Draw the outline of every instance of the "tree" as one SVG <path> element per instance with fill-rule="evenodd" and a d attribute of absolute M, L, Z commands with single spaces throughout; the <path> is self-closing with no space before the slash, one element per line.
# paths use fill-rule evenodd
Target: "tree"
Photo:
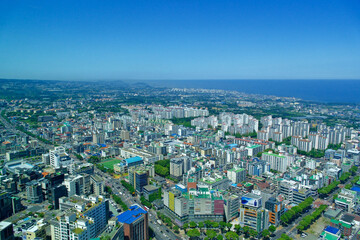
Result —
<path fill-rule="evenodd" d="M 233 225 L 230 223 L 226 223 L 226 228 L 227 226 L 228 231 L 230 231 Z"/>
<path fill-rule="evenodd" d="M 196 228 L 197 226 L 197 224 L 193 221 L 192 220 L 189 224 L 190 228 Z"/>
<path fill-rule="evenodd" d="M 111 187 L 107 186 L 106 185 L 104 189 L 105 191 L 106 192 L 110 194 L 112 194 L 112 190 Z"/>
<path fill-rule="evenodd" d="M 206 227 L 206 228 L 210 228 L 211 227 L 211 223 L 213 223 L 209 220 L 205 220 L 204 223 Z"/>
<path fill-rule="evenodd" d="M 223 236 L 220 234 L 217 235 L 217 240 L 223 240 Z"/>
<path fill-rule="evenodd" d="M 276 231 L 276 227 L 273 225 L 272 224 L 269 228 L 269 230 L 272 234 L 273 233 Z"/>
<path fill-rule="evenodd" d="M 237 224 L 234 226 L 237 233 L 240 234 L 242 228 L 241 227 L 239 224 Z"/>
<path fill-rule="evenodd" d="M 287 240 L 291 240 L 293 238 L 291 238 L 285 234 L 282 234 L 281 237 L 281 239 Z"/>
<path fill-rule="evenodd" d="M 219 224 L 220 226 L 221 231 L 223 234 L 224 229 L 226 226 L 226 222 L 221 221 Z"/>
<path fill-rule="evenodd" d="M 89 162 L 94 164 L 102 162 L 101 161 L 100 157 L 96 156 L 91 156 L 88 161 Z"/>
<path fill-rule="evenodd" d="M 245 235 L 245 237 L 248 237 L 249 236 L 249 232 L 250 228 L 248 226 L 244 226 L 243 229 L 243 231 Z"/>
<path fill-rule="evenodd" d="M 212 227 L 214 228 L 218 228 L 219 227 L 219 223 L 217 222 L 212 222 Z"/>
<path fill-rule="evenodd" d="M 204 223 L 203 222 L 199 222 L 198 225 L 198 226 L 200 229 L 200 231 L 203 227 L 204 229 Z"/>
<path fill-rule="evenodd" d="M 258 232 L 252 229 L 249 230 L 249 235 L 254 238 L 255 237 L 258 235 Z"/>
<path fill-rule="evenodd" d="M 166 225 L 170 226 L 172 224 L 171 219 L 167 217 L 166 219 L 165 217 L 165 221 L 164 221 Z"/>
<path fill-rule="evenodd" d="M 191 239 L 194 239 L 200 236 L 200 233 L 198 229 L 192 229 L 188 231 L 187 234 Z"/>
<path fill-rule="evenodd" d="M 269 237 L 270 233 L 271 232 L 267 229 L 264 229 L 266 230 L 263 230 L 261 234 L 262 234 L 263 238 L 267 238 L 266 239 Z"/>
<path fill-rule="evenodd" d="M 238 234 L 232 231 L 228 231 L 225 235 L 225 238 L 229 240 L 238 240 L 239 238 Z"/>
<path fill-rule="evenodd" d="M 179 227 L 175 225 L 174 228 L 175 233 L 179 233 Z"/>
<path fill-rule="evenodd" d="M 207 236 L 211 239 L 215 238 L 216 236 L 216 231 L 211 229 L 206 231 L 206 236 Z"/>

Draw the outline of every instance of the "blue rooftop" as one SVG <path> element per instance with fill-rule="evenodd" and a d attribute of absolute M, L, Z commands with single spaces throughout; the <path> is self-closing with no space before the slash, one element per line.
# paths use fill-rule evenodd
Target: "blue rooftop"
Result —
<path fill-rule="evenodd" d="M 127 164 L 136 162 L 143 161 L 143 159 L 141 157 L 137 156 L 138 157 L 134 157 L 126 159 L 125 160 Z"/>
<path fill-rule="evenodd" d="M 360 187 L 358 186 L 354 186 L 350 189 L 357 192 L 360 192 Z"/>
<path fill-rule="evenodd" d="M 134 222 L 135 220 L 139 219 L 142 215 L 148 213 L 138 205 L 133 205 L 131 206 L 130 206 L 129 210 L 128 210 L 117 216 L 118 221 L 122 223 L 130 224 Z"/>
<path fill-rule="evenodd" d="M 335 235 L 337 235 L 340 230 L 336 228 L 331 226 L 327 226 L 325 229 L 325 231 Z"/>

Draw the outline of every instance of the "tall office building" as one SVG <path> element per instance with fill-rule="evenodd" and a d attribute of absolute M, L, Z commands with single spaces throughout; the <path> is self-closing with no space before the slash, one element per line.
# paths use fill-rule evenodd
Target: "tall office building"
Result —
<path fill-rule="evenodd" d="M 12 210 L 12 202 L 10 196 L 10 194 L 4 191 L 0 191 L 0 221 L 7 218 L 11 216 L 13 211 Z"/>
<path fill-rule="evenodd" d="M 128 210 L 117 216 L 118 221 L 123 224 L 124 232 L 124 239 L 127 240 L 148 240 L 149 238 L 148 223 L 148 215 L 147 211 L 146 211 L 138 205 L 134 204 L 134 205 L 130 206 L 129 210 Z"/>
<path fill-rule="evenodd" d="M 93 143 L 98 144 L 104 144 L 105 142 L 105 134 L 102 132 L 98 133 L 93 134 Z"/>
<path fill-rule="evenodd" d="M 259 233 L 264 229 L 265 221 L 265 215 L 264 210 L 262 207 L 262 197 L 259 195 L 252 193 L 248 193 L 242 197 L 241 198 L 240 211 L 240 215 L 239 219 L 242 226 L 247 226 L 253 229 Z"/>
<path fill-rule="evenodd" d="M 268 220 L 265 225 L 265 228 L 267 228 L 271 225 L 273 225 L 278 226 L 280 222 L 280 218 L 281 216 L 284 212 L 285 208 L 282 202 L 278 199 L 274 197 L 270 197 L 265 203 L 265 206 L 267 217 L 266 219 Z"/>
<path fill-rule="evenodd" d="M 228 222 L 238 217 L 239 215 L 240 201 L 240 197 L 236 195 L 230 195 L 224 197 L 224 206 L 226 221 Z"/>
<path fill-rule="evenodd" d="M 128 174 L 129 183 L 133 186 L 136 191 L 136 192 L 140 193 L 143 191 L 143 187 L 147 185 L 148 185 L 149 169 L 148 169 L 144 166 L 139 166 L 137 167 L 133 167 L 128 169 L 129 175 Z"/>
<path fill-rule="evenodd" d="M 184 173 L 184 163 L 183 159 L 179 158 L 174 158 L 170 160 L 170 173 L 171 177 L 176 178 L 181 178 Z"/>
<path fill-rule="evenodd" d="M 91 175 L 90 178 L 90 182 L 92 189 L 92 193 L 97 196 L 105 194 L 104 193 L 104 185 L 105 187 L 104 180 L 99 176 L 95 175 Z"/>
<path fill-rule="evenodd" d="M 4 222 L 0 222 L 0 240 L 11 240 L 15 239 L 14 237 L 13 224 L 11 222 L 7 222 L 3 221 Z"/>
<path fill-rule="evenodd" d="M 43 200 L 43 195 L 42 188 L 39 182 L 34 180 L 30 182 L 29 181 L 26 185 L 26 188 L 27 200 L 31 202 L 32 203 L 41 203 Z"/>

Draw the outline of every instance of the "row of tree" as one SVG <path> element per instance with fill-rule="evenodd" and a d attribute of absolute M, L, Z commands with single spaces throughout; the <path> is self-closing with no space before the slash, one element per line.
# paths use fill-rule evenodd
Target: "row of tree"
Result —
<path fill-rule="evenodd" d="M 358 170 L 358 166 L 354 166 L 350 168 L 349 171 L 342 174 L 339 179 L 341 181 L 334 181 L 327 186 L 326 186 L 317 190 L 320 195 L 320 197 L 325 197 L 323 196 L 327 195 L 337 188 L 340 183 L 345 183 L 351 176 L 356 174 Z M 359 177 L 357 176 L 350 182 L 353 184 L 355 184 L 359 179 Z M 346 185 L 347 188 L 349 188 L 349 185 Z"/>
<path fill-rule="evenodd" d="M 222 221 L 220 222 L 214 222 L 209 220 L 205 220 L 207 221 L 197 223 L 193 221 L 183 225 L 184 232 L 185 231 L 189 237 L 195 237 L 197 234 L 197 232 L 201 233 L 203 229 L 206 229 L 206 234 L 209 239 L 218 238 L 224 234 L 226 239 L 238 239 L 239 235 L 244 234 L 245 238 L 253 238 L 258 237 L 259 233 L 253 229 L 246 226 L 242 227 L 238 224 L 234 225 L 235 231 L 231 231 L 233 224 Z M 265 229 L 261 234 L 264 238 L 268 238 L 270 235 L 276 231 L 276 226 L 270 226 L 269 229 Z M 220 234 L 216 236 L 217 232 L 213 229 L 220 229 Z M 190 230 L 187 229 L 190 228 Z"/>
<path fill-rule="evenodd" d="M 297 218 L 298 217 L 306 210 L 311 206 L 314 200 L 312 197 L 309 197 L 307 198 L 297 206 L 295 206 L 290 209 L 283 214 L 280 219 L 285 224 L 287 224 L 291 222 Z"/>
<path fill-rule="evenodd" d="M 285 234 L 282 234 L 280 238 L 277 240 L 292 240 L 292 238 Z"/>
<path fill-rule="evenodd" d="M 311 224 L 315 222 L 327 208 L 329 206 L 325 205 L 322 205 L 317 209 L 310 215 L 306 216 L 302 219 L 297 227 L 298 231 L 303 231 L 303 230 L 308 228 L 312 225 Z"/>
<path fill-rule="evenodd" d="M 298 149 L 297 152 L 298 154 L 303 155 L 314 158 L 321 158 L 325 156 L 325 152 L 324 150 L 320 150 L 312 149 L 312 150 L 308 152 L 304 151 L 302 151 Z"/>
<path fill-rule="evenodd" d="M 121 184 L 133 195 L 135 194 L 135 190 L 133 186 L 125 181 L 126 180 L 121 180 Z"/>
<path fill-rule="evenodd" d="M 124 203 L 120 197 L 115 194 L 112 194 L 112 197 L 116 203 L 120 205 L 123 211 L 124 211 L 128 210 L 128 206 Z"/>
<path fill-rule="evenodd" d="M 358 167 L 356 166 L 352 166 L 349 170 L 349 171 L 353 176 L 356 175 L 357 171 L 358 171 Z"/>
<path fill-rule="evenodd" d="M 141 196 L 140 198 L 141 204 L 149 208 L 153 207 L 152 206 L 151 202 L 147 200 L 144 196 Z"/>
<path fill-rule="evenodd" d="M 340 181 L 336 181 L 338 180 L 334 181 L 327 186 L 326 186 L 322 188 L 318 189 L 318 193 L 320 194 L 320 197 L 324 197 L 322 196 L 327 195 L 330 193 L 336 188 L 337 188 L 340 183 Z"/>

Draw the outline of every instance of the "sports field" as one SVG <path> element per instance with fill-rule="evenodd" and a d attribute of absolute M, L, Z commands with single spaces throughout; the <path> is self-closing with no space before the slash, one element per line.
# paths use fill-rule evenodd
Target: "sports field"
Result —
<path fill-rule="evenodd" d="M 114 164 L 120 163 L 122 160 L 116 159 L 109 159 L 111 160 L 107 160 L 105 161 L 100 163 L 103 165 L 103 166 L 109 169 L 113 169 Z"/>

